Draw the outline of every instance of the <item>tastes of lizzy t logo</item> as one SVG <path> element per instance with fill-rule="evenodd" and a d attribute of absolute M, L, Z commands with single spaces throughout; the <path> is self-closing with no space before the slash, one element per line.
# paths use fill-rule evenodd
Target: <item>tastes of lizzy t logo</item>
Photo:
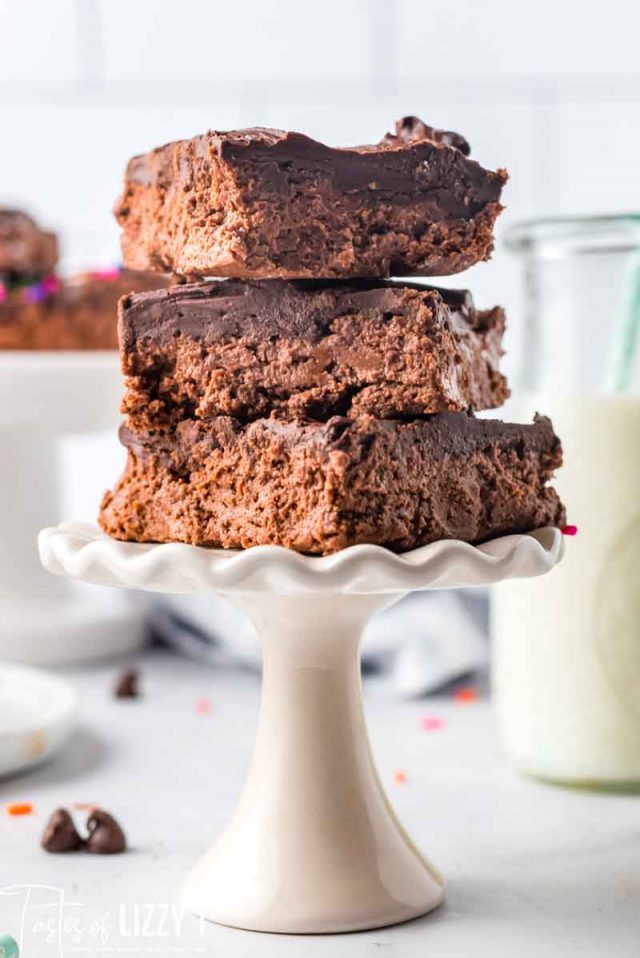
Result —
<path fill-rule="evenodd" d="M 0 958 L 66 958 L 73 955 L 159 955 L 196 955 L 205 952 L 195 943 L 204 933 L 204 921 L 190 918 L 173 903 L 116 903 L 110 908 L 87 905 L 68 899 L 63 888 L 47 885 L 29 884 L 0 887 L 0 913 L 4 927 L 10 928 L 11 935 L 0 935 Z"/>

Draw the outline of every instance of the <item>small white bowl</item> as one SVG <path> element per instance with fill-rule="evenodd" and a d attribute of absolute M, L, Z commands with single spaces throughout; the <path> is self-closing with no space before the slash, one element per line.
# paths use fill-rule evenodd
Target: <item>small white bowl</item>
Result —
<path fill-rule="evenodd" d="M 76 724 L 78 709 L 77 695 L 65 680 L 36 669 L 10 664 L 0 663 L 0 777 L 32 766 L 48 758 L 65 742 Z"/>

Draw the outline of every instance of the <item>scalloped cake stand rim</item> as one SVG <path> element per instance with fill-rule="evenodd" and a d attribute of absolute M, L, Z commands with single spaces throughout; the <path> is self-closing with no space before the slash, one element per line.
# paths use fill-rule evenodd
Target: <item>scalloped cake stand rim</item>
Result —
<path fill-rule="evenodd" d="M 66 523 L 43 530 L 38 537 L 42 563 L 50 572 L 98 584 L 177 593 L 216 592 L 233 594 L 272 592 L 282 594 L 329 592 L 345 594 L 386 594 L 423 589 L 449 588 L 488 584 L 504 579 L 542 575 L 558 563 L 563 551 L 563 538 L 559 529 L 548 527 L 530 533 L 502 536 L 475 546 L 459 540 L 442 540 L 399 555 L 378 545 L 356 545 L 327 556 L 308 556 L 280 546 L 262 545 L 243 550 L 205 548 L 179 543 L 152 544 L 120 541 L 110 537 L 89 523 Z"/>

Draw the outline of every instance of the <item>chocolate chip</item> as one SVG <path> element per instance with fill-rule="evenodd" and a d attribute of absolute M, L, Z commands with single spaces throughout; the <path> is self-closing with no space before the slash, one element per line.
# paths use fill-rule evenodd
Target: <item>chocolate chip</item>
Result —
<path fill-rule="evenodd" d="M 416 116 L 406 116 L 395 122 L 395 134 L 386 134 L 383 142 L 392 144 L 400 142 L 411 143 L 426 139 L 436 143 L 440 143 L 457 149 L 466 156 L 470 155 L 471 149 L 467 140 L 459 134 L 452 131 L 447 131 L 434 128 L 425 123 Z"/>
<path fill-rule="evenodd" d="M 65 808 L 59 808 L 53 813 L 48 822 L 41 840 L 42 848 L 51 853 L 58 853 L 77 850 L 83 846 L 83 842 L 74 825 L 72 818 Z"/>
<path fill-rule="evenodd" d="M 114 692 L 115 697 L 120 699 L 129 698 L 137 698 L 140 696 L 139 685 L 139 674 L 137 670 L 127 670 L 121 674 L 116 684 Z"/>
<path fill-rule="evenodd" d="M 87 827 L 89 834 L 85 846 L 86 851 L 97 854 L 116 854 L 126 851 L 126 838 L 119 824 L 109 813 L 97 808 L 90 816 L 87 822 Z"/>

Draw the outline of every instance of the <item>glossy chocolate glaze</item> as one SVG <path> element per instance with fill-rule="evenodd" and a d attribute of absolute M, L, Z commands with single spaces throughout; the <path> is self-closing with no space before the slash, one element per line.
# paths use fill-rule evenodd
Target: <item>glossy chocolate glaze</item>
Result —
<path fill-rule="evenodd" d="M 332 148 L 301 133 L 262 128 L 223 132 L 211 131 L 193 139 L 193 156 L 202 159 L 215 157 L 224 162 L 247 169 L 267 189 L 275 193 L 288 191 L 293 177 L 327 180 L 333 190 L 343 193 L 372 193 L 388 202 L 407 204 L 424 199 L 427 193 L 450 217 L 468 219 L 487 204 L 498 201 L 506 178 L 504 171 L 490 172 L 468 157 L 469 148 L 465 139 L 457 134 L 436 130 L 414 118 L 405 118 L 398 123 L 399 134 L 387 136 L 377 145 L 348 148 Z M 175 141 L 132 159 L 127 167 L 127 179 L 136 184 L 147 186 L 171 181 L 176 175 L 188 183 L 191 176 L 190 164 L 175 165 L 175 158 L 187 141 Z M 424 135 L 405 133 L 407 119 L 416 120 Z"/>
<path fill-rule="evenodd" d="M 364 309 L 393 310 L 396 304 L 395 292 L 410 289 L 426 295 L 436 292 L 451 312 L 456 314 L 473 328 L 480 322 L 471 294 L 465 290 L 442 289 L 424 284 L 386 280 L 254 280 L 242 281 L 229 279 L 220 282 L 196 283 L 173 286 L 165 290 L 153 290 L 124 297 L 120 304 L 121 345 L 124 350 L 131 348 L 137 337 L 146 336 L 159 344 L 179 331 L 196 338 L 212 332 L 218 335 L 242 335 L 247 332 L 266 336 L 287 332 L 303 337 L 317 338 L 319 321 L 326 323 L 341 312 Z"/>

